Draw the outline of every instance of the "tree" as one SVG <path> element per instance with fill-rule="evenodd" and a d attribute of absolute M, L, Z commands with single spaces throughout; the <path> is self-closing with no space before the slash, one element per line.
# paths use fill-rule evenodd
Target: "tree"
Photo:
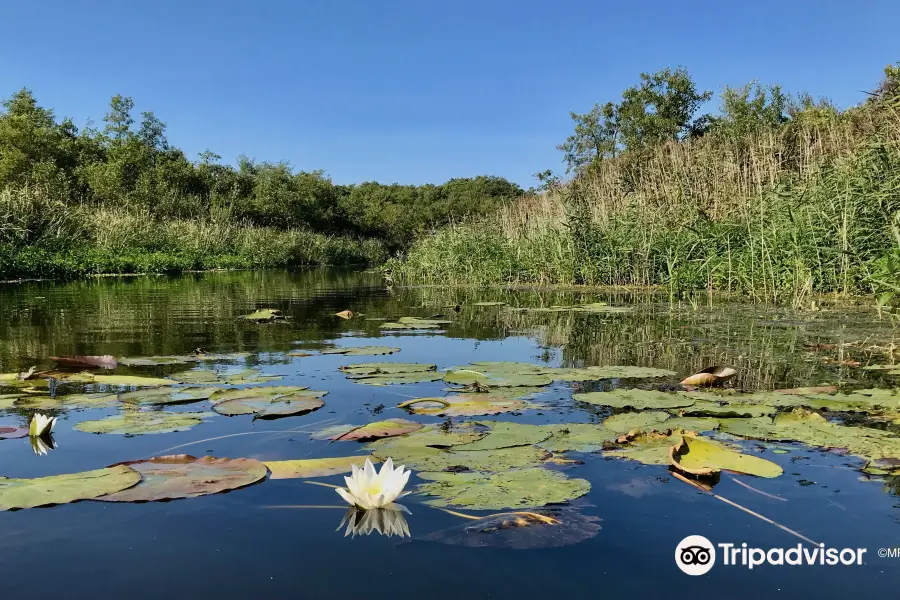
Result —
<path fill-rule="evenodd" d="M 103 132 L 105 136 L 115 143 L 124 143 L 132 134 L 130 127 L 134 123 L 131 113 L 134 107 L 134 101 L 129 97 L 124 97 L 120 94 L 117 94 L 111 98 L 110 106 L 110 110 L 104 117 L 104 121 L 106 125 Z"/>
<path fill-rule="evenodd" d="M 721 116 L 712 117 L 711 129 L 720 134 L 735 139 L 744 139 L 759 129 L 778 127 L 787 121 L 788 97 L 777 85 L 766 87 L 761 86 L 756 80 L 743 86 L 735 88 L 726 85 L 722 93 Z"/>
<path fill-rule="evenodd" d="M 703 130 L 694 120 L 694 116 L 699 107 L 711 98 L 712 93 L 708 91 L 699 92 L 685 68 L 680 67 L 673 71 L 669 68 L 650 74 L 644 73 L 640 75 L 641 83 L 625 90 L 617 112 L 620 135 L 624 146 L 629 150 L 637 150 L 655 145 L 663 142 L 682 139 L 693 133 L 695 135 Z"/>
<path fill-rule="evenodd" d="M 579 172 L 596 161 L 608 157 L 615 157 L 618 149 L 619 137 L 619 127 L 618 108 L 613 102 L 608 102 L 602 106 L 596 103 L 589 113 L 579 114 L 571 111 L 570 116 L 575 123 L 575 132 L 556 148 L 564 153 L 564 159 L 567 164 L 567 172 Z"/>

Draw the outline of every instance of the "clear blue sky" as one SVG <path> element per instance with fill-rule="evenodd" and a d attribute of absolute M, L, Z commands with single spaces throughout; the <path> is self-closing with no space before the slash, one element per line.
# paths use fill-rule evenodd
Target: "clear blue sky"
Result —
<path fill-rule="evenodd" d="M 585 112 L 596 102 L 612 101 L 644 71 L 686 65 L 701 88 L 719 92 L 724 84 L 740 85 L 754 78 L 829 97 L 842 106 L 858 102 L 877 82 L 885 64 L 900 60 L 900 4 L 897 0 L 849 2 L 833 0 L 736 2 L 556 0 L 328 0 L 303 1 L 151 0 L 5 0 L 0 7 L 0 94 L 4 98 L 23 86 L 33 89 L 40 103 L 82 125 L 89 117 L 99 122 L 113 93 L 133 96 L 137 111 L 152 110 L 167 124 L 169 140 L 193 157 L 208 147 L 232 163 L 240 153 L 258 160 L 286 160 L 299 170 L 325 169 L 339 184 L 369 180 L 406 183 L 439 182 L 455 176 L 501 175 L 529 187 L 534 171 L 563 168 L 556 147 L 570 132 L 569 111 Z"/>

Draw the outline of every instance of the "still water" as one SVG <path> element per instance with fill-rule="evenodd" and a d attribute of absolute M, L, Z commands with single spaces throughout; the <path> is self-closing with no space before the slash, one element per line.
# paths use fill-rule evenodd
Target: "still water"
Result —
<path fill-rule="evenodd" d="M 432 363 L 441 369 L 477 361 L 519 361 L 552 366 L 634 365 L 669 369 L 678 375 L 663 380 L 554 383 L 539 396 L 546 408 L 487 418 L 532 423 L 599 422 L 610 410 L 571 402 L 571 393 L 621 386 L 667 387 L 709 365 L 732 365 L 739 373 L 730 385 L 752 391 L 830 384 L 851 388 L 891 386 L 890 378 L 859 366 L 891 361 L 895 330 L 867 308 L 828 307 L 812 314 L 697 298 L 693 303 L 670 303 L 668 297 L 617 293 L 388 288 L 377 274 L 330 270 L 105 279 L 70 283 L 41 282 L 0 286 L 0 373 L 53 367 L 50 356 L 90 355 L 141 356 L 188 354 L 197 348 L 216 353 L 249 352 L 245 366 L 283 376 L 278 385 L 303 385 L 328 392 L 323 409 L 304 415 L 269 421 L 217 415 L 188 431 L 151 435 L 93 435 L 72 429 L 76 423 L 116 414 L 117 407 L 57 411 L 56 449 L 37 457 L 26 439 L 0 440 L 0 476 L 30 478 L 89 470 L 120 462 L 173 453 L 273 460 L 341 456 L 362 451 L 360 444 L 311 439 L 310 433 L 327 425 L 368 422 L 395 417 L 440 424 L 441 418 L 408 414 L 395 406 L 408 398 L 446 395 L 443 381 L 383 386 L 359 385 L 337 370 L 352 362 L 398 361 Z M 782 477 L 766 479 L 722 476 L 714 493 L 827 546 L 869 549 L 862 566 L 726 567 L 719 564 L 703 577 L 689 577 L 677 569 L 673 556 L 678 543 L 688 535 L 764 548 L 795 546 L 801 540 L 776 526 L 673 478 L 668 468 L 590 454 L 573 456 L 584 463 L 558 467 L 569 475 L 590 481 L 591 492 L 571 503 L 580 515 L 599 517 L 600 532 L 584 541 L 559 547 L 518 550 L 505 545 L 478 547 L 455 544 L 462 536 L 443 532 L 469 522 L 425 504 L 418 493 L 404 499 L 411 539 L 373 535 L 348 537 L 336 530 L 345 512 L 334 490 L 299 479 L 270 480 L 226 493 L 172 501 L 135 504 L 86 501 L 44 508 L 0 512 L 0 581 L 4 590 L 39 597 L 86 597 L 175 598 L 271 596 L 301 598 L 493 598 L 646 597 L 679 589 L 729 598 L 895 596 L 900 579 L 900 559 L 878 558 L 878 548 L 900 546 L 900 500 L 889 482 L 861 475 L 861 459 L 789 444 L 790 452 L 778 455 L 753 442 L 743 445 L 785 468 Z M 473 306 L 479 300 L 526 307 L 602 302 L 634 308 L 630 313 L 515 312 L 500 306 Z M 452 322 L 441 329 L 419 332 L 382 330 L 376 318 L 425 317 L 444 312 Z M 394 346 L 401 352 L 376 358 L 318 354 L 319 349 L 363 345 Z M 285 323 L 257 324 L 236 318 L 259 308 L 281 309 Z M 0 410 L 0 426 L 26 426 L 33 410 Z M 164 377 L 188 366 L 118 368 L 116 372 Z M 333 315 L 348 308 L 357 316 L 346 321 Z M 341 485 L 341 475 L 316 480 Z M 170 410 L 202 411 L 195 403 Z M 313 356 L 291 357 L 288 353 L 304 349 Z M 304 504 L 323 508 L 272 508 Z"/>

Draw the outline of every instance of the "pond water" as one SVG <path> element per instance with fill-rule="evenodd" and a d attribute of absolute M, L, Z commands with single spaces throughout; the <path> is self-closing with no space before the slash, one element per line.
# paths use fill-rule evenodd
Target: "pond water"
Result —
<path fill-rule="evenodd" d="M 51 451 L 36 455 L 28 438 L 0 440 L 0 476 L 32 478 L 85 471 L 166 454 L 278 460 L 367 455 L 367 445 L 310 437 L 325 427 L 401 418 L 424 424 L 442 424 L 443 417 L 405 412 L 396 405 L 411 398 L 445 396 L 448 383 L 439 380 L 399 385 L 368 385 L 337 370 L 346 364 L 399 361 L 432 364 L 441 370 L 478 361 L 516 361 L 552 367 L 639 366 L 671 371 L 662 377 L 554 382 L 535 391 L 524 409 L 487 416 L 452 417 L 453 428 L 470 421 L 505 421 L 523 424 L 597 423 L 626 409 L 572 401 L 572 393 L 627 389 L 675 391 L 681 378 L 716 364 L 738 370 L 726 387 L 753 391 L 831 385 L 847 390 L 890 388 L 897 377 L 865 365 L 892 363 L 895 329 L 867 308 L 828 307 L 813 313 L 707 300 L 671 304 L 665 295 L 386 287 L 380 275 L 337 270 L 101 279 L 70 283 L 40 282 L 0 286 L 0 373 L 54 369 L 51 356 L 110 355 L 121 358 L 216 353 L 248 353 L 235 360 L 152 366 L 121 366 L 107 373 L 166 378 L 189 370 L 230 374 L 251 368 L 281 380 L 237 383 L 236 387 L 303 386 L 328 392 L 318 411 L 274 420 L 214 413 L 209 401 L 165 406 L 166 412 L 202 412 L 202 422 L 188 430 L 150 435 L 90 434 L 73 427 L 124 412 L 160 410 L 117 402 L 90 408 L 48 403 L 43 411 L 58 416 Z M 309 481 L 343 485 L 342 474 L 306 479 L 269 479 L 229 492 L 163 502 L 138 503 L 88 501 L 0 513 L 0 576 L 4 589 L 50 597 L 127 596 L 132 598 L 270 595 L 303 598 L 491 597 L 512 598 L 646 596 L 682 589 L 736 599 L 773 595 L 829 598 L 895 593 L 900 580 L 900 558 L 878 558 L 878 548 L 900 546 L 900 488 L 891 477 L 862 474 L 863 458 L 795 443 L 744 440 L 713 431 L 705 433 L 783 467 L 780 477 L 764 478 L 722 472 L 713 496 L 682 481 L 664 464 L 646 464 L 598 453 L 565 452 L 573 462 L 540 467 L 589 482 L 590 490 L 558 514 L 567 529 L 548 535 L 530 526 L 477 534 L 460 530 L 480 523 L 434 508 L 434 497 L 415 493 L 403 499 L 410 538 L 343 534 L 344 501 L 332 490 Z M 675 546 L 688 535 L 762 548 L 810 546 L 785 528 L 830 547 L 868 548 L 862 566 L 723 566 L 721 561 L 704 577 L 685 576 L 674 563 Z M 52 379 L 47 389 L 0 388 L 0 393 L 28 393 L 0 404 L 0 427 L 27 427 L 34 410 L 19 400 L 94 391 L 127 392 L 126 388 Z M 837 415 L 845 422 L 890 434 L 897 430 L 895 410 Z M 384 356 L 347 356 L 320 352 L 346 346 L 390 346 L 401 350 Z M 426 330 L 383 328 L 403 316 L 451 321 Z M 279 309 L 286 320 L 260 324 L 237 318 L 261 308 Z M 513 310 L 517 308 L 582 305 L 601 302 L 628 310 Z M 499 512 L 449 504 L 451 509 L 475 517 Z M 347 308 L 355 314 L 348 320 L 333 315 Z M 408 490 L 423 482 L 414 473 Z"/>

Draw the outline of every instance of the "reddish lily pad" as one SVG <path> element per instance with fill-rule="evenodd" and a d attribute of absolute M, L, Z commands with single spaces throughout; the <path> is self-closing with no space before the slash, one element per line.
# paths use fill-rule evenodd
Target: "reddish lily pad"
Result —
<path fill-rule="evenodd" d="M 9 427 L 5 426 L 0 426 L 0 439 L 16 439 L 28 436 L 29 432 L 28 428 Z"/>
<path fill-rule="evenodd" d="M 74 368 L 92 368 L 115 369 L 118 363 L 116 358 L 110 355 L 104 355 L 100 356 L 82 356 L 60 357 L 49 357 L 61 367 Z"/>
<path fill-rule="evenodd" d="M 327 438 L 333 441 L 360 441 L 360 442 L 406 434 L 420 429 L 424 426 L 422 424 L 404 419 L 395 418 L 377 422 L 370 423 L 362 426 L 347 426 L 343 432 L 336 432 Z"/>
<path fill-rule="evenodd" d="M 247 486 L 262 480 L 267 476 L 266 465 L 258 460 L 243 458 L 236 459 L 207 457 L 198 458 L 183 454 L 156 457 L 145 460 L 125 462 L 114 466 L 126 466 L 139 473 L 142 480 L 134 487 L 95 498 L 96 500 L 114 502 L 145 502 L 195 497 L 223 492 Z"/>

